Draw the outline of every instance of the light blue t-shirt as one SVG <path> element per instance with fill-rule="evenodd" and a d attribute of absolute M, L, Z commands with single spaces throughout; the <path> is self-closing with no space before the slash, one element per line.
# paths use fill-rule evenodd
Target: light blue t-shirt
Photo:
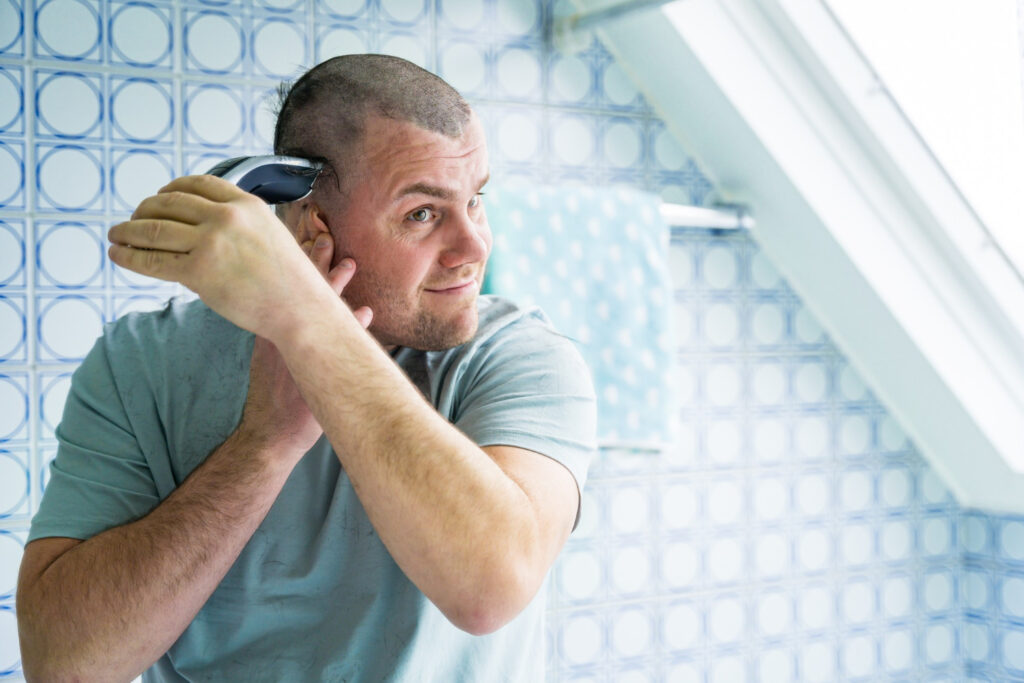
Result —
<path fill-rule="evenodd" d="M 220 585 L 178 641 L 143 677 L 149 681 L 540 681 L 544 671 L 544 589 L 517 618 L 491 635 L 472 636 L 454 627 L 403 574 L 379 539 L 328 441 L 323 437 L 297 465 L 272 508 Z M 146 515 L 236 429 L 245 402 L 253 337 L 197 302 L 173 302 L 160 312 L 128 315 L 109 326 L 74 376 L 58 435 L 60 446 L 42 502 L 31 528 L 30 539 L 57 536 L 85 539 Z M 582 490 L 594 445 L 596 404 L 589 372 L 572 343 L 552 330 L 539 310 L 524 311 L 503 298 L 480 297 L 480 330 L 471 342 L 440 353 L 401 348 L 392 354 L 413 382 L 444 416 L 478 445 L 512 445 L 541 453 L 567 466 Z"/>

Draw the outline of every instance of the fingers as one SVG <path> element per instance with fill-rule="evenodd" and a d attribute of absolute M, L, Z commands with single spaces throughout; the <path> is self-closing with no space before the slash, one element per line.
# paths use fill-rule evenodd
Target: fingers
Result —
<path fill-rule="evenodd" d="M 195 175 L 176 178 L 159 190 L 157 194 L 164 194 L 176 192 L 180 192 L 199 196 L 215 202 L 227 202 L 235 199 L 253 196 L 231 183 L 219 177 L 208 175 Z"/>
<path fill-rule="evenodd" d="M 188 253 L 195 245 L 197 235 L 194 226 L 170 220 L 152 219 L 137 219 L 114 225 L 108 232 L 108 240 L 116 245 L 181 253 Z"/>
<path fill-rule="evenodd" d="M 373 314 L 371 310 L 367 305 L 353 311 L 354 316 L 364 329 L 368 328 L 372 321 Z"/>
<path fill-rule="evenodd" d="M 345 287 L 350 281 L 355 273 L 356 269 L 354 260 L 350 258 L 346 257 L 326 274 L 327 281 L 338 295 L 341 295 Z"/>
<path fill-rule="evenodd" d="M 122 267 L 144 275 L 170 281 L 182 281 L 184 261 L 189 255 L 180 253 L 137 248 L 120 244 L 112 244 L 107 251 L 111 261 Z"/>

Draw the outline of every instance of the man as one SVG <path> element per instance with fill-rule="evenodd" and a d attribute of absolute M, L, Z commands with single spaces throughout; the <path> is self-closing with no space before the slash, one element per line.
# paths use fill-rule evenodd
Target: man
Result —
<path fill-rule="evenodd" d="M 24 670 L 30 680 L 129 680 L 146 669 L 149 680 L 538 680 L 543 674 L 542 588 L 546 574 L 573 526 L 594 436 L 594 393 L 579 355 L 538 316 L 499 299 L 477 296 L 492 241 L 480 195 L 489 173 L 481 123 L 458 94 L 438 78 L 399 58 L 363 55 L 335 58 L 312 69 L 291 88 L 279 114 L 275 152 L 326 159 L 327 167 L 309 197 L 281 210 L 287 228 L 257 199 L 210 175 L 179 178 L 140 204 L 130 220 L 110 229 L 110 258 L 121 267 L 187 285 L 203 300 L 121 320 L 108 328 L 75 376 L 59 433 L 61 445 L 22 563 L 17 601 Z"/>

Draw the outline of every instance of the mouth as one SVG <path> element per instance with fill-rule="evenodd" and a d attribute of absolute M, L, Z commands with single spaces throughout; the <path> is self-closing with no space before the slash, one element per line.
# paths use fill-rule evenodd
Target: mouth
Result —
<path fill-rule="evenodd" d="M 432 293 L 446 295 L 460 295 L 475 290 L 478 284 L 476 279 L 470 279 L 468 280 L 448 287 L 434 288 L 427 288 L 426 291 Z"/>

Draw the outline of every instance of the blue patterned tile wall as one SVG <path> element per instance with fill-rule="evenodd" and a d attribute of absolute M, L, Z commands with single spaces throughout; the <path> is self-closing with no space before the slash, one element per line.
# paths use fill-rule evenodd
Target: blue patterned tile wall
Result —
<path fill-rule="evenodd" d="M 672 380 L 680 402 L 676 443 L 662 455 L 605 450 L 594 466 L 580 526 L 552 574 L 548 664 L 550 681 L 685 681 L 980 680 L 1024 680 L 1024 521 L 959 510 L 941 483 L 757 248 L 745 235 L 681 230 L 670 248 L 678 363 Z M 104 229 L 174 175 L 203 170 L 226 156 L 268 149 L 272 128 L 271 101 L 278 80 L 337 53 L 381 50 L 406 57 L 445 76 L 471 99 L 486 123 L 496 177 L 576 185 L 619 184 L 655 192 L 669 201 L 702 203 L 713 189 L 606 51 L 596 42 L 577 55 L 558 55 L 544 40 L 552 16 L 566 8 L 536 0 L 0 0 L 0 678 L 21 678 L 13 609 L 16 572 L 30 518 L 42 492 L 71 373 L 105 323 L 130 310 L 156 307 L 177 289 L 111 268 L 104 251 Z"/>

